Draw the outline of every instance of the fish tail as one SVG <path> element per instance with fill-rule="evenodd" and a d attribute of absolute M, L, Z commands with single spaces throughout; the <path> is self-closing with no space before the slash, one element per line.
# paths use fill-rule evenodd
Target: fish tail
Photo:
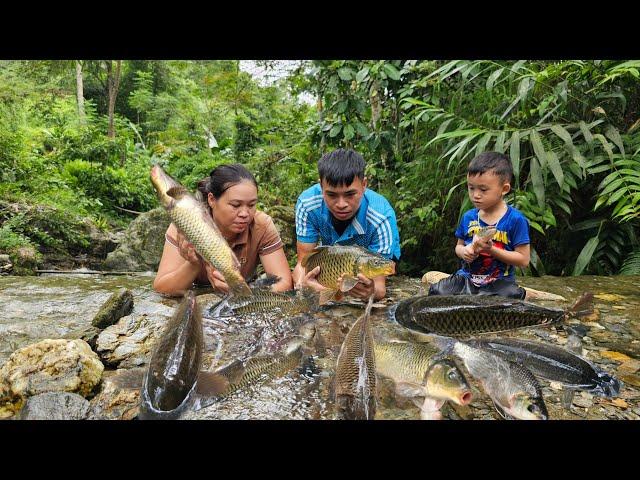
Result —
<path fill-rule="evenodd" d="M 589 315 L 593 313 L 593 293 L 587 292 L 582 294 L 570 308 L 567 312 L 569 316 L 580 317 Z"/>

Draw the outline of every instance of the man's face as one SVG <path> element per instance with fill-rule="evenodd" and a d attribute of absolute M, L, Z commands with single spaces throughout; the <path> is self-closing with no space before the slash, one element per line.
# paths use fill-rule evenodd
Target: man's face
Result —
<path fill-rule="evenodd" d="M 323 198 L 328 208 L 335 218 L 339 220 L 347 220 L 352 218 L 358 210 L 364 193 L 367 186 L 367 181 L 366 177 L 362 180 L 356 176 L 350 185 L 334 186 L 330 185 L 323 179 L 321 183 Z"/>

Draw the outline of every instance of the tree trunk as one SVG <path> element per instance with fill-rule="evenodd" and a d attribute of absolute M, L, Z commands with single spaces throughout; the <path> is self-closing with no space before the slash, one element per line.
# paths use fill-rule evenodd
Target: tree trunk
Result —
<path fill-rule="evenodd" d="M 77 95 L 78 115 L 80 124 L 83 126 L 86 124 L 86 119 L 84 105 L 83 82 L 82 65 L 80 61 L 76 61 L 76 77 Z"/>
<path fill-rule="evenodd" d="M 116 68 L 115 75 L 112 71 L 112 63 L 110 60 L 106 62 L 107 70 L 108 96 L 108 120 L 109 118 L 108 135 L 109 138 L 115 138 L 114 121 L 114 116 L 115 104 L 119 87 L 122 60 L 116 60 Z"/>

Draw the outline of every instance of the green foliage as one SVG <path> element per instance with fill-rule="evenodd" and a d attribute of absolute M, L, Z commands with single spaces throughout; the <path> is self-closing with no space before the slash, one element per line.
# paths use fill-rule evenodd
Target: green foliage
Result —
<path fill-rule="evenodd" d="M 636 249 L 629 254 L 625 260 L 623 265 L 619 273 L 623 275 L 640 275 L 640 249 Z"/>

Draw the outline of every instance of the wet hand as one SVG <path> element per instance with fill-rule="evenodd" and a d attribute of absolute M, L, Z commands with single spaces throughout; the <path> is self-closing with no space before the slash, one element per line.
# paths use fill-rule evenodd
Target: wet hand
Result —
<path fill-rule="evenodd" d="M 316 266 L 316 267 L 307 273 L 305 275 L 302 280 L 302 287 L 311 287 L 314 291 L 318 291 L 326 290 L 326 287 L 320 284 L 316 279 L 320 271 L 320 266 Z"/>
<path fill-rule="evenodd" d="M 209 280 L 214 290 L 219 291 L 225 293 L 229 293 L 229 287 L 223 275 L 217 270 L 209 264 L 205 264 L 206 273 Z"/>
<path fill-rule="evenodd" d="M 462 251 L 462 257 L 465 261 L 470 263 L 473 262 L 478 256 L 478 252 L 477 254 L 473 243 L 470 244 L 466 246 L 465 246 L 463 250 Z"/>
<path fill-rule="evenodd" d="M 375 292 L 375 284 L 373 280 L 369 278 L 362 274 L 358 274 L 357 278 L 359 280 L 353 288 L 347 292 L 350 295 L 359 298 L 363 300 L 368 300 Z"/>
<path fill-rule="evenodd" d="M 182 258 L 191 263 L 198 266 L 201 262 L 201 257 L 197 253 L 193 244 L 189 242 L 184 234 L 178 228 L 176 239 L 178 247 L 179 252 Z"/>

